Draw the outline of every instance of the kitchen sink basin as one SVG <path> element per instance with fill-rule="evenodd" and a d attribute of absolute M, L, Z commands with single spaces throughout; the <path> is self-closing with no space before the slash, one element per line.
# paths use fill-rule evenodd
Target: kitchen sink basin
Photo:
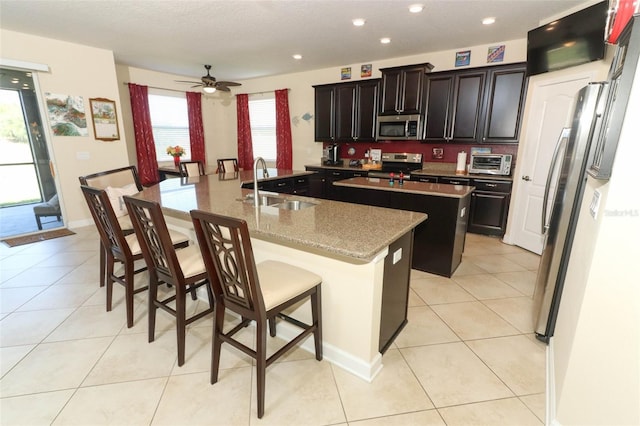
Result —
<path fill-rule="evenodd" d="M 279 196 L 269 195 L 261 195 L 258 197 L 259 205 L 262 206 L 268 206 L 285 210 L 299 210 L 317 205 L 317 203 L 310 202 L 297 200 L 289 200 L 285 198 Z M 241 201 L 254 205 L 254 198 L 252 194 L 247 196 Z"/>
<path fill-rule="evenodd" d="M 305 208 L 312 207 L 316 205 L 316 203 L 306 202 L 307 201 L 291 200 L 287 200 L 272 206 L 282 209 L 289 210 L 300 210 Z"/>

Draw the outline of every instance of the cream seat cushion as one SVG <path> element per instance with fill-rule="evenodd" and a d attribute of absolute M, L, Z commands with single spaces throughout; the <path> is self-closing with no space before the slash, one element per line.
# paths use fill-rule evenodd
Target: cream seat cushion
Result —
<path fill-rule="evenodd" d="M 184 276 L 186 278 L 201 274 L 205 272 L 205 268 L 200 249 L 197 244 L 193 244 L 187 247 L 177 250 L 176 255 Z"/>
<path fill-rule="evenodd" d="M 271 260 L 267 260 L 256 265 L 261 289 L 266 310 L 269 310 L 290 299 L 312 288 L 321 283 L 321 277 L 307 270 L 285 263 Z"/>
<path fill-rule="evenodd" d="M 120 217 L 124 216 L 128 214 L 127 209 L 124 203 L 123 198 L 124 195 L 130 196 L 135 194 L 139 192 L 137 187 L 135 183 L 133 183 L 120 188 L 116 187 L 107 186 L 105 190 L 113 208 L 116 217 Z"/>
<path fill-rule="evenodd" d="M 125 238 L 131 251 L 132 255 L 136 255 L 141 254 L 141 248 L 138 240 L 135 233 L 125 236 Z M 189 241 L 188 237 L 185 235 L 176 231 L 169 230 L 169 234 L 171 238 L 173 245 L 183 243 Z"/>

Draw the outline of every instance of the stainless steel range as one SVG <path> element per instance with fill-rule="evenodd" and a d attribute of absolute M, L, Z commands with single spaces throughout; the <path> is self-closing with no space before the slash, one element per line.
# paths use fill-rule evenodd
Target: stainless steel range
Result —
<path fill-rule="evenodd" d="M 422 161 L 422 154 L 418 153 L 383 153 L 381 156 L 382 163 L 380 171 L 369 171 L 368 175 L 369 177 L 390 178 L 390 173 L 394 173 L 396 177 L 402 172 L 408 180 L 412 171 L 420 170 L 423 168 Z"/>

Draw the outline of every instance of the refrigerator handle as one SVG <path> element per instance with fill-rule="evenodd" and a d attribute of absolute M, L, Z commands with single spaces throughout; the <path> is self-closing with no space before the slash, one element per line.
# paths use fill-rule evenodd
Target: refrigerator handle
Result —
<path fill-rule="evenodd" d="M 570 134 L 571 128 L 565 127 L 562 131 L 553 153 L 552 161 L 549 170 L 545 186 L 542 208 L 541 223 L 541 234 L 545 235 L 549 227 L 547 220 L 548 201 L 552 178 L 561 149 L 566 142 Z"/>

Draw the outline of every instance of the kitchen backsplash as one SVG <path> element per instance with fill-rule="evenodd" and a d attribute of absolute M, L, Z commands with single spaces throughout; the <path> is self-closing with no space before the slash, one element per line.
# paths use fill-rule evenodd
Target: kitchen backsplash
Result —
<path fill-rule="evenodd" d="M 453 144 L 449 145 L 443 144 L 422 143 L 414 141 L 389 141 L 388 142 L 362 143 L 358 142 L 340 143 L 340 157 L 343 159 L 363 159 L 368 148 L 377 149 L 381 149 L 383 153 L 388 152 L 396 152 L 419 153 L 423 153 L 423 162 L 432 162 L 455 163 L 459 152 L 464 150 L 467 154 L 467 163 L 468 163 L 472 147 L 491 148 L 493 153 L 502 154 L 511 154 L 513 158 L 512 170 L 515 165 L 517 155 L 518 145 L 514 144 L 497 144 L 493 145 L 483 144 Z M 436 158 L 433 153 L 434 149 L 442 150 L 442 158 Z M 350 156 L 348 152 L 350 148 L 354 148 L 355 152 Z M 331 144 L 325 143 L 324 147 Z"/>

